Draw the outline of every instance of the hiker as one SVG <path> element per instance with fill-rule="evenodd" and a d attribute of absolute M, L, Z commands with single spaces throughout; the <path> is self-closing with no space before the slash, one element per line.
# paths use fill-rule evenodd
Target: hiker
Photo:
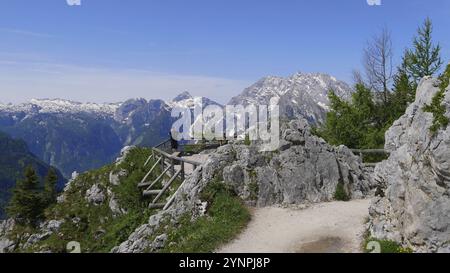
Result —
<path fill-rule="evenodd" d="M 177 151 L 178 149 L 178 143 L 176 139 L 174 137 L 176 133 L 176 131 L 172 130 L 171 130 L 169 134 L 170 136 L 171 148 L 173 151 Z"/>

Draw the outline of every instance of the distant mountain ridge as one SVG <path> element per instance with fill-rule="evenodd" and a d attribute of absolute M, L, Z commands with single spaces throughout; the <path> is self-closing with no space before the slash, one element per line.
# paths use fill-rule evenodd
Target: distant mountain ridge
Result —
<path fill-rule="evenodd" d="M 29 102 L 16 105 L 10 104 L 0 104 L 0 129 L 13 137 L 23 139 L 27 144 L 33 154 L 61 170 L 65 177 L 70 177 L 73 171 L 83 172 L 92 169 L 98 168 L 114 160 L 124 146 L 153 146 L 168 138 L 170 129 L 175 119 L 171 117 L 171 110 L 175 107 L 185 107 L 193 109 L 196 102 L 193 96 L 188 92 L 183 92 L 170 101 L 138 99 L 132 99 L 119 103 L 82 103 L 60 99 L 36 99 Z M 231 99 L 230 104 L 268 104 L 271 98 L 276 97 L 280 98 L 280 111 L 283 118 L 292 119 L 301 117 L 306 119 L 313 125 L 323 122 L 329 107 L 328 93 L 331 89 L 339 96 L 345 99 L 349 99 L 353 91 L 347 84 L 327 74 L 313 73 L 297 73 L 287 78 L 277 77 L 265 77 L 246 89 L 239 95 Z M 202 99 L 203 107 L 210 105 L 222 105 L 204 96 Z"/>
<path fill-rule="evenodd" d="M 81 113 L 79 112 L 94 113 L 108 115 L 113 115 L 121 103 L 82 103 L 69 100 L 61 99 L 31 99 L 29 103 L 13 104 L 0 104 L 0 111 L 11 112 L 54 113 Z"/>
<path fill-rule="evenodd" d="M 321 123 L 325 120 L 326 114 L 329 110 L 329 102 L 328 95 L 331 89 L 340 97 L 347 100 L 351 98 L 353 90 L 348 84 L 329 75 L 320 73 L 297 73 L 287 78 L 270 76 L 263 78 L 251 86 L 247 88 L 239 95 L 231 99 L 229 103 L 233 105 L 238 104 L 248 105 L 249 104 L 269 104 L 271 98 L 275 97 L 279 98 L 280 114 L 284 117 L 290 119 L 302 117 L 308 120 L 308 122 L 314 125 Z"/>
<path fill-rule="evenodd" d="M 124 146 L 153 146 L 169 137 L 169 132 L 174 120 L 171 116 L 172 107 L 177 106 L 193 108 L 194 97 L 187 92 L 183 92 L 172 101 L 168 102 L 161 100 L 131 99 L 121 103 L 82 103 L 59 99 L 34 99 L 29 102 L 16 105 L 10 104 L 0 104 L 0 129 L 14 137 L 22 139 L 27 143 L 31 151 L 46 162 L 55 166 L 62 171 L 65 177 L 70 177 L 73 171 L 83 172 L 94 168 L 98 168 L 114 160 Z M 219 104 L 207 98 L 203 98 L 204 105 Z"/>

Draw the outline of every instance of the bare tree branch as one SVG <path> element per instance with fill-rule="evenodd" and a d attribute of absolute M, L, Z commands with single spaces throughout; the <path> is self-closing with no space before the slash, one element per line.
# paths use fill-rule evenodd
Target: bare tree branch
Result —
<path fill-rule="evenodd" d="M 357 84 L 367 86 L 367 85 L 364 80 L 364 78 L 361 72 L 361 71 L 355 69 L 355 70 L 352 71 L 352 77 L 355 84 Z"/>
<path fill-rule="evenodd" d="M 379 36 L 375 36 L 368 44 L 366 49 L 364 51 L 364 57 L 363 62 L 367 79 L 370 86 L 375 92 L 381 93 L 383 101 L 387 102 L 389 92 L 393 76 L 393 54 L 391 34 L 385 27 Z"/>

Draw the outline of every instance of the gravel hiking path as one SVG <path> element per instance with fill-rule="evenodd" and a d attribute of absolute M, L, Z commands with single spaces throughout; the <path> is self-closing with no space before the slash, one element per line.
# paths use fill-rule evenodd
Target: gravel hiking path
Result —
<path fill-rule="evenodd" d="M 302 209 L 275 207 L 258 208 L 253 209 L 251 221 L 246 229 L 235 240 L 219 249 L 218 253 L 263 253 L 357 253 L 362 251 L 361 244 L 364 231 L 364 223 L 368 215 L 368 210 L 370 203 L 370 199 L 364 200 L 355 200 L 347 202 L 334 202 L 315 204 Z"/>

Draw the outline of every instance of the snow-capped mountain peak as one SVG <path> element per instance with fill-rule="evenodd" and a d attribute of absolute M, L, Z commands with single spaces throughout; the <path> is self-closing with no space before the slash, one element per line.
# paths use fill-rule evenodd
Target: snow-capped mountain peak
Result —
<path fill-rule="evenodd" d="M 168 104 L 170 108 L 176 108 L 174 107 L 183 108 L 187 108 L 192 109 L 195 107 L 196 99 L 202 99 L 203 107 L 205 107 L 209 105 L 216 105 L 221 106 L 220 104 L 208 98 L 204 97 L 196 97 L 192 96 L 189 92 L 185 91 L 180 94 L 173 99 L 172 101 L 166 103 Z"/>
<path fill-rule="evenodd" d="M 187 91 L 185 91 L 181 93 L 172 100 L 172 102 L 179 102 L 187 100 L 193 99 L 193 96 Z"/>
<path fill-rule="evenodd" d="M 329 102 L 328 95 L 331 89 L 340 97 L 344 99 L 350 99 L 353 92 L 352 88 L 347 84 L 329 75 L 321 73 L 303 73 L 299 72 L 285 78 L 273 76 L 266 77 L 260 80 L 253 85 L 245 89 L 242 94 L 232 99 L 229 104 L 268 104 L 272 97 L 276 97 L 280 98 L 280 110 L 282 115 L 288 118 L 294 118 L 300 116 L 304 117 L 314 124 L 323 122 L 326 114 L 329 110 Z"/>

